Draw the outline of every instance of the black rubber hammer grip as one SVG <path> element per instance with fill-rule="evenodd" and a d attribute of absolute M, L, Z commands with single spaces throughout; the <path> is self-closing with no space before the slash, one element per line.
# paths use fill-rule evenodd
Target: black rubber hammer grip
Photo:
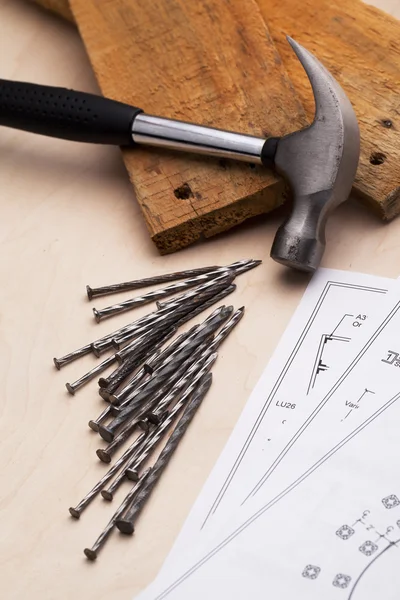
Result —
<path fill-rule="evenodd" d="M 0 125 L 10 127 L 48 136 L 81 142 L 107 144 L 123 146 L 134 145 L 131 131 L 134 118 L 142 111 L 138 108 L 99 96 L 57 87 L 44 86 L 29 83 L 0 80 Z"/>

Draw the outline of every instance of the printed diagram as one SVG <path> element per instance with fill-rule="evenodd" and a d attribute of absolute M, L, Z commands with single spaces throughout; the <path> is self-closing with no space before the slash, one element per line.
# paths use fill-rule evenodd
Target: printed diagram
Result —
<path fill-rule="evenodd" d="M 359 574 L 338 572 L 325 573 L 323 564 L 317 565 L 307 564 L 301 573 L 302 577 L 312 580 L 325 576 L 327 586 L 330 580 L 334 588 L 347 589 L 349 595 L 341 596 L 347 600 L 363 600 L 371 582 L 376 581 L 380 585 L 381 576 L 379 570 L 379 565 L 381 560 L 394 561 L 396 565 L 395 569 L 397 574 L 400 557 L 400 499 L 398 494 L 389 494 L 381 499 L 382 509 L 377 517 L 381 523 L 386 521 L 387 511 L 394 511 L 393 518 L 388 521 L 384 527 L 375 525 L 371 510 L 366 510 L 353 522 L 341 524 L 335 531 L 335 536 L 344 543 L 354 558 L 349 561 L 354 564 L 353 568 L 359 568 Z M 398 585 L 390 579 L 390 590 L 396 590 Z M 380 600 L 385 600 L 384 590 L 382 587 L 382 596 Z M 350 555 L 347 554 L 347 563 Z"/>
<path fill-rule="evenodd" d="M 333 585 L 334 586 L 339 588 L 344 589 L 348 587 L 351 581 L 351 577 L 349 575 L 345 575 L 345 574 L 340 573 L 335 576 L 335 577 L 332 583 Z"/>
<path fill-rule="evenodd" d="M 387 353 L 387 357 L 381 360 L 383 362 L 396 367 L 400 367 L 400 354 L 391 350 L 390 349 Z"/>
<path fill-rule="evenodd" d="M 325 371 L 329 370 L 330 366 L 337 355 L 338 348 L 338 344 L 348 343 L 352 340 L 350 335 L 351 331 L 350 327 L 357 327 L 361 326 L 361 320 L 366 320 L 366 315 L 358 315 L 357 319 L 354 315 L 346 313 L 341 318 L 331 332 L 322 334 L 316 355 L 307 391 L 307 396 L 315 386 L 318 376 Z"/>
<path fill-rule="evenodd" d="M 349 400 L 345 400 L 345 406 L 349 409 L 347 413 L 343 419 L 340 420 L 342 421 L 348 418 L 354 410 L 358 410 L 362 401 L 368 393 L 369 394 L 375 394 L 375 392 L 366 388 L 365 388 L 361 395 L 358 398 L 355 403 Z"/>
<path fill-rule="evenodd" d="M 396 495 L 392 494 L 382 499 L 383 506 L 387 509 L 391 509 L 400 505 L 400 501 L 398 497 Z"/>
<path fill-rule="evenodd" d="M 321 570 L 320 567 L 314 565 L 308 564 L 304 569 L 302 573 L 302 576 L 309 579 L 314 580 L 317 578 Z"/>
<path fill-rule="evenodd" d="M 359 547 L 359 551 L 363 553 L 366 556 L 371 556 L 378 550 L 378 546 L 373 542 L 369 540 L 367 540 Z"/>
<path fill-rule="evenodd" d="M 347 525 L 342 525 L 336 532 L 337 536 L 344 540 L 348 540 L 351 536 L 355 534 L 355 530 L 351 527 Z"/>

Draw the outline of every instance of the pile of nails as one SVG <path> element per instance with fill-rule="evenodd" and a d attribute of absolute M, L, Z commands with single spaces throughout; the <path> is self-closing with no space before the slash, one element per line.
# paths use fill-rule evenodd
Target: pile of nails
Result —
<path fill-rule="evenodd" d="M 239 261 L 224 267 L 212 266 L 97 288 L 86 287 L 89 300 L 101 296 L 174 281 L 168 286 L 99 310 L 92 309 L 97 321 L 157 300 L 157 310 L 75 351 L 53 361 L 57 369 L 89 353 L 94 353 L 97 357 L 110 350 L 112 354 L 75 382 L 65 384 L 71 394 L 115 363 L 119 365 L 109 375 L 98 380 L 100 395 L 108 404 L 98 417 L 89 421 L 89 427 L 100 435 L 109 445 L 96 451 L 98 459 L 109 464 L 117 450 L 125 450 L 100 480 L 76 506 L 69 509 L 71 516 L 78 519 L 93 499 L 100 494 L 110 502 L 123 482 L 132 481 L 132 487 L 92 547 L 84 550 L 87 559 L 94 560 L 115 527 L 124 534 L 133 534 L 137 518 L 211 385 L 212 379 L 211 369 L 217 357 L 217 349 L 244 315 L 244 306 L 235 311 L 233 306 L 219 306 L 204 321 L 177 335 L 178 329 L 203 311 L 216 304 L 236 289 L 234 279 L 239 275 L 259 265 L 261 261 L 250 259 Z M 159 301 L 178 292 L 182 293 L 166 301 Z"/>

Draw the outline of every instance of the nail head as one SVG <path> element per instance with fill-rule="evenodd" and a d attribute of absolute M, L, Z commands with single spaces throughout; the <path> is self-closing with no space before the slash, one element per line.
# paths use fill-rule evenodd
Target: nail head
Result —
<path fill-rule="evenodd" d="M 116 524 L 117 527 L 121 533 L 126 534 L 133 534 L 134 530 L 134 527 L 132 522 L 128 521 L 123 518 L 119 519 L 117 519 Z"/>
<path fill-rule="evenodd" d="M 105 449 L 98 449 L 97 448 L 96 453 L 98 457 L 102 462 L 109 463 L 111 462 L 111 457 L 107 452 Z"/>
<path fill-rule="evenodd" d="M 90 560 L 93 561 L 97 559 L 97 552 L 92 550 L 93 549 L 85 548 L 84 551 L 85 556 Z"/>

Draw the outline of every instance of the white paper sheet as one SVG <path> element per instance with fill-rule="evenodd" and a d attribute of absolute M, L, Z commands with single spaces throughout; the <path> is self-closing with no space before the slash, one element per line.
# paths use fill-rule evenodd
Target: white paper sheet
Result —
<path fill-rule="evenodd" d="M 377 315 L 384 305 L 387 290 L 395 283 L 391 280 L 362 274 L 324 269 L 320 269 L 311 282 L 277 349 L 247 403 L 235 429 L 195 504 L 162 569 L 170 570 L 171 564 L 191 547 L 201 531 L 220 515 L 223 521 L 229 513 L 236 511 L 263 474 L 266 462 L 271 461 L 278 455 L 283 443 L 281 435 L 290 435 L 290 424 L 295 418 L 302 401 L 306 402 L 309 395 L 317 390 L 322 393 L 328 389 L 361 347 L 372 331 L 374 324 L 371 315 Z M 281 446 L 275 447 L 279 439 Z"/>
<path fill-rule="evenodd" d="M 161 577 L 140 597 L 144 599 L 179 598 L 255 598 L 327 600 L 339 597 L 356 600 L 394 600 L 400 598 L 400 480 L 398 473 L 400 406 L 400 355 L 400 293 L 396 291 L 387 296 L 393 308 L 331 390 L 316 402 L 310 415 L 305 403 L 296 417 L 301 424 L 287 446 L 280 462 L 258 494 L 244 506 L 235 523 L 229 523 L 222 528 L 219 544 L 211 543 L 211 531 L 204 534 L 197 560 L 179 576 Z"/>

